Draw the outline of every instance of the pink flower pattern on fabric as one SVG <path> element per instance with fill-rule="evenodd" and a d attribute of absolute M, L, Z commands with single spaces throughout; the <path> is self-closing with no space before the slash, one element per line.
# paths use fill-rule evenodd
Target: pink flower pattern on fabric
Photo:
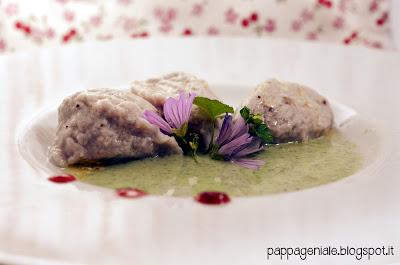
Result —
<path fill-rule="evenodd" d="M 200 4 L 196 4 L 198 3 L 194 4 L 192 10 L 191 14 L 194 16 L 200 16 L 202 15 L 204 10 L 203 11 L 203 6 Z"/>
<path fill-rule="evenodd" d="M 15 3 L 11 3 L 7 5 L 6 5 L 4 10 L 6 15 L 11 16 L 16 15 L 18 12 L 18 5 Z"/>
<path fill-rule="evenodd" d="M 168 8 L 156 7 L 154 10 L 154 15 L 158 21 L 159 20 L 161 23 L 161 24 L 159 28 L 159 31 L 163 33 L 169 33 L 173 28 L 173 22 L 175 19 L 177 15 L 176 10 L 172 8 Z"/>
<path fill-rule="evenodd" d="M 217 35 L 275 37 L 279 38 L 334 42 L 346 45 L 361 45 L 373 48 L 386 49 L 392 48 L 389 26 L 389 0 L 311 0 L 289 1 L 275 0 L 271 1 L 257 0 L 222 0 L 218 1 L 180 0 L 163 1 L 157 0 L 125 0 L 107 1 L 43 0 L 41 4 L 46 4 L 49 8 L 36 8 L 37 2 L 30 0 L 0 0 L 0 53 L 26 49 L 31 47 L 66 44 L 72 40 L 76 41 L 107 40 L 114 38 L 124 38 L 128 39 L 161 35 L 166 36 L 187 36 L 198 35 L 213 36 Z M 66 35 L 73 28 L 77 34 Z M 357 37 L 351 37 L 354 31 L 358 32 Z"/>
<path fill-rule="evenodd" d="M 229 8 L 225 13 L 225 20 L 227 23 L 234 24 L 236 21 L 238 17 L 238 15 L 234 10 L 233 8 Z"/>
<path fill-rule="evenodd" d="M 0 39 L 0 52 L 5 51 L 6 47 L 6 44 L 4 40 L 2 39 Z"/>
<path fill-rule="evenodd" d="M 276 29 L 276 25 L 275 20 L 269 19 L 267 19 L 265 25 L 265 27 L 264 27 L 267 32 L 274 32 Z"/>
<path fill-rule="evenodd" d="M 64 18 L 67 22 L 71 22 L 74 21 L 75 15 L 75 13 L 69 10 L 65 10 L 63 16 L 64 14 Z"/>

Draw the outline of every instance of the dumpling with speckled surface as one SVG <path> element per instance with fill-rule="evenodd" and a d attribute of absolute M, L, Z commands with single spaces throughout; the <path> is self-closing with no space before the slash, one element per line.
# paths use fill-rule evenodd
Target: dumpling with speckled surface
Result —
<path fill-rule="evenodd" d="M 155 107 L 144 99 L 128 91 L 113 89 L 93 89 L 77 93 L 64 99 L 58 110 L 58 124 L 55 141 L 49 150 L 50 161 L 57 166 L 63 167 L 80 163 L 89 163 L 101 160 L 125 158 L 141 158 L 159 155 L 178 154 L 183 153 L 174 138 L 161 133 L 158 127 L 150 124 L 143 116 L 144 110 L 156 111 Z"/>
<path fill-rule="evenodd" d="M 154 78 L 143 81 L 134 81 L 131 86 L 131 91 L 147 100 L 158 109 L 159 113 L 163 113 L 163 106 L 166 100 L 171 97 L 174 98 L 178 98 L 180 93 L 194 93 L 198 96 L 206 97 L 212 99 L 217 99 L 217 96 L 212 92 L 208 83 L 202 79 L 190 74 L 182 72 L 173 72 L 158 78 Z M 191 126 L 194 131 L 199 132 L 202 137 L 201 141 L 204 147 L 209 142 L 212 128 L 211 123 L 206 114 L 196 106 L 193 106 L 192 112 L 189 121 Z"/>
<path fill-rule="evenodd" d="M 304 141 L 321 136 L 328 132 L 332 128 L 333 122 L 333 114 L 329 102 L 315 91 L 308 87 L 299 84 L 286 82 L 281 82 L 275 79 L 271 79 L 258 85 L 250 96 L 242 102 L 242 106 L 247 106 L 254 113 L 260 114 L 270 129 L 275 141 L 278 142 Z"/>
<path fill-rule="evenodd" d="M 153 78 L 142 81 L 134 81 L 131 86 L 131 91 L 136 94 L 142 97 L 148 101 L 161 111 L 166 99 L 170 97 L 177 98 L 181 92 L 188 93 L 196 93 L 196 95 L 215 99 L 216 95 L 211 90 L 207 82 L 193 75 L 182 72 L 173 72 L 157 78 Z"/>

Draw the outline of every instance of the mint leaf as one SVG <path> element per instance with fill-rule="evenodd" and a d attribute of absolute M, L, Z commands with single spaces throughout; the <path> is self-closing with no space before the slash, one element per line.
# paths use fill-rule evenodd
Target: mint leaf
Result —
<path fill-rule="evenodd" d="M 258 116 L 254 115 L 252 118 L 252 123 L 256 124 L 257 125 L 264 124 L 264 123 L 261 117 L 257 115 Z"/>
<path fill-rule="evenodd" d="M 268 127 L 264 123 L 262 124 L 256 125 L 253 127 L 254 131 L 255 134 L 266 143 L 272 143 L 273 141 L 273 137 Z"/>
<path fill-rule="evenodd" d="M 250 110 L 249 108 L 245 106 L 246 107 L 243 107 L 240 111 L 240 113 L 244 120 L 247 122 L 248 118 L 249 120 L 250 114 Z"/>
<path fill-rule="evenodd" d="M 256 136 L 260 138 L 264 143 L 272 143 L 273 141 L 273 137 L 268 127 L 263 121 L 261 116 L 251 113 L 250 109 L 246 106 L 244 106 L 240 111 L 241 116 L 242 116 L 246 123 L 250 125 L 249 132 L 252 136 Z"/>
<path fill-rule="evenodd" d="M 194 104 L 199 107 L 206 112 L 209 116 L 213 120 L 220 115 L 226 113 L 233 113 L 234 109 L 230 106 L 223 103 L 217 100 L 210 99 L 205 97 L 196 97 L 194 100 Z"/>

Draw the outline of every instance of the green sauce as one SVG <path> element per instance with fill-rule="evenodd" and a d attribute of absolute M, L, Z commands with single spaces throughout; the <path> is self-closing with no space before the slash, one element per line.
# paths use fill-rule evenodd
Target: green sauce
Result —
<path fill-rule="evenodd" d="M 232 196 L 250 196 L 271 194 L 299 190 L 317 186 L 338 180 L 354 173 L 362 166 L 363 160 L 355 145 L 346 140 L 340 133 L 334 131 L 328 135 L 310 141 L 306 143 L 292 143 L 268 146 L 264 151 L 257 155 L 257 159 L 262 159 L 267 162 L 260 170 L 255 171 L 227 162 L 212 160 L 205 156 L 198 156 L 198 164 L 190 157 L 178 155 L 160 158 L 150 158 L 102 167 L 71 167 L 65 170 L 83 182 L 103 187 L 111 188 L 132 187 L 141 189 L 151 194 L 179 196 L 191 196 L 203 191 L 223 191 Z"/>

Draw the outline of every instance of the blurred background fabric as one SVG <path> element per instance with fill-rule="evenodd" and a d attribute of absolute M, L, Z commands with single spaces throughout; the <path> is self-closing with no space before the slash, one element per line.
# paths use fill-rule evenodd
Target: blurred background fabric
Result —
<path fill-rule="evenodd" d="M 0 53 L 24 50 L 35 47 L 43 47 L 85 41 L 119 39 L 132 39 L 156 36 L 180 36 L 184 37 L 197 36 L 253 36 L 339 43 L 346 45 L 358 45 L 381 49 L 393 49 L 393 43 L 390 32 L 389 11 L 390 4 L 388 0 L 224 0 L 213 1 L 207 0 L 45 0 L 0 0 Z"/>

